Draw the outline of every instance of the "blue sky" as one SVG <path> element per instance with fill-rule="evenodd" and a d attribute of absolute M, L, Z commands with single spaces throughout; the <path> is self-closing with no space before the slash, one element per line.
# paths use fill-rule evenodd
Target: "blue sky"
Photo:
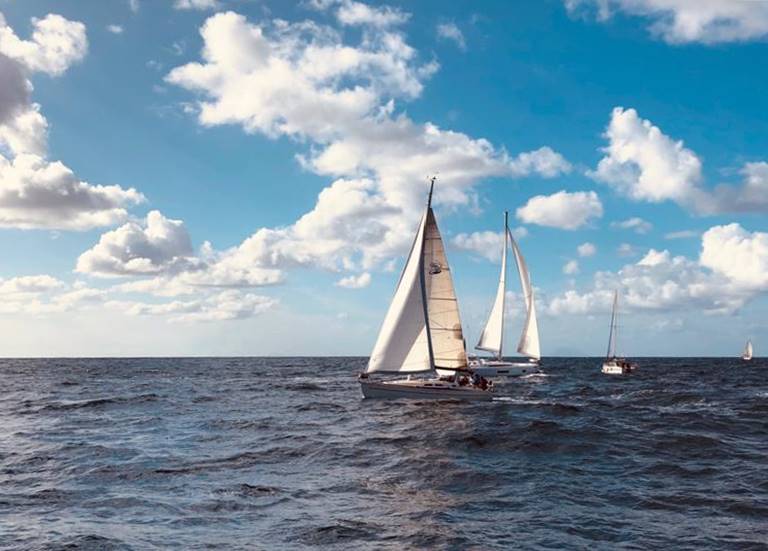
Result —
<path fill-rule="evenodd" d="M 543 355 L 601 355 L 606 342 L 610 294 L 620 287 L 625 311 L 622 346 L 628 355 L 733 355 L 751 335 L 758 351 L 768 337 L 765 323 L 768 283 L 768 133 L 766 75 L 758 69 L 768 50 L 768 8 L 760 2 L 712 2 L 704 9 L 687 0 L 555 0 L 533 3 L 485 2 L 454 6 L 439 2 L 365 4 L 351 0 L 315 0 L 294 3 L 237 0 L 0 1 L 0 325 L 3 356 L 67 355 L 312 354 L 366 355 L 370 351 L 425 199 L 427 175 L 440 174 L 434 200 L 454 273 L 466 333 L 473 342 L 492 303 L 502 211 L 508 209 L 536 285 Z M 517 288 L 511 287 L 508 343 L 514 343 L 521 323 Z"/>

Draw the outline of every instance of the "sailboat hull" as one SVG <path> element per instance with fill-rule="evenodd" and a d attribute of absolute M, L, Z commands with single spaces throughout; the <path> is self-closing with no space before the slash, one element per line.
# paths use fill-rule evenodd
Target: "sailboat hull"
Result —
<path fill-rule="evenodd" d="M 610 375 L 625 375 L 630 374 L 636 370 L 637 366 L 623 359 L 612 359 L 604 362 L 601 369 L 602 373 Z"/>
<path fill-rule="evenodd" d="M 508 378 L 514 378 L 540 372 L 538 364 L 530 362 L 515 362 L 493 361 L 482 360 L 475 362 L 471 362 L 468 369 L 474 374 L 487 378 L 502 380 Z"/>
<path fill-rule="evenodd" d="M 462 386 L 437 379 L 413 379 L 411 380 L 380 381 L 360 380 L 363 397 L 371 399 L 400 399 L 433 400 L 488 401 L 492 401 L 492 393 L 490 389 L 484 390 L 468 385 Z"/>

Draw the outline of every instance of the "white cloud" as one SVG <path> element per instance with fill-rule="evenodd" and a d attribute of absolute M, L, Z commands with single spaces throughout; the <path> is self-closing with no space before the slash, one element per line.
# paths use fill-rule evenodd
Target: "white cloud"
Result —
<path fill-rule="evenodd" d="M 344 25 L 368 25 L 380 28 L 403 24 L 409 19 L 410 15 L 395 8 L 387 6 L 383 6 L 376 8 L 363 3 L 352 0 L 343 0 L 338 2 L 339 6 L 336 13 L 338 21 Z"/>
<path fill-rule="evenodd" d="M 106 306 L 125 312 L 130 315 L 143 316 L 163 316 L 173 322 L 200 322 L 233 320 L 250 318 L 265 312 L 276 306 L 278 301 L 270 297 L 243 292 L 236 290 L 227 290 L 201 299 L 182 301 L 178 300 L 166 303 L 149 303 L 122 301 L 109 301 Z"/>
<path fill-rule="evenodd" d="M 579 266 L 578 261 L 574 260 L 567 261 L 562 270 L 564 274 L 569 275 L 573 275 L 578 274 L 580 270 Z"/>
<path fill-rule="evenodd" d="M 107 31 L 113 34 L 122 34 L 124 31 L 123 27 L 119 25 L 115 24 L 111 24 L 106 27 Z"/>
<path fill-rule="evenodd" d="M 89 288 L 80 282 L 70 286 L 49 275 L 36 275 L 32 276 L 20 276 L 4 280 L 0 279 L 0 314 L 24 314 L 41 315 L 85 309 L 96 305 L 105 299 L 106 294 L 104 290 Z"/>
<path fill-rule="evenodd" d="M 596 255 L 597 249 L 595 245 L 589 242 L 585 242 L 577 247 L 577 251 L 580 257 L 590 257 Z"/>
<path fill-rule="evenodd" d="M 625 257 L 634 256 L 638 254 L 638 251 L 636 247 L 630 244 L 626 243 L 621 243 L 617 249 L 618 256 Z"/>
<path fill-rule="evenodd" d="M 59 15 L 49 14 L 42 19 L 32 18 L 32 25 L 34 29 L 30 40 L 21 40 L 6 23 L 4 17 L 0 13 L 0 53 L 18 61 L 33 72 L 44 72 L 54 76 L 62 75 L 72 64 L 81 60 L 85 57 L 88 47 L 85 25 L 81 22 L 71 21 Z"/>
<path fill-rule="evenodd" d="M 605 21 L 611 17 L 614 11 L 620 11 L 630 15 L 644 17 L 652 21 L 648 29 L 652 34 L 671 44 L 678 44 L 695 42 L 708 44 L 745 41 L 763 38 L 768 35 L 768 4 L 762 1 L 740 0 L 565 0 L 566 7 L 573 13 L 581 7 L 597 7 L 598 19 Z"/>
<path fill-rule="evenodd" d="M 125 205 L 142 202 L 143 196 L 134 189 L 126 190 L 117 186 L 92 185 L 78 180 L 69 168 L 59 162 L 49 162 L 36 155 L 22 153 L 10 162 L 0 155 L 0 227 L 35 228 L 82 230 L 100 226 L 111 225 L 126 218 Z"/>
<path fill-rule="evenodd" d="M 608 184 L 635 200 L 658 202 L 665 200 L 673 200 L 684 204 L 690 201 L 701 178 L 701 162 L 693 152 L 685 148 L 682 141 L 675 141 L 663 134 L 659 128 L 640 118 L 635 110 L 618 107 L 613 110 L 605 136 L 610 143 L 604 148 L 605 156 L 600 161 L 595 171 L 589 174 L 595 179 Z"/>
<path fill-rule="evenodd" d="M 216 0 L 176 0 L 173 7 L 178 10 L 202 10 L 215 9 L 219 7 L 219 2 Z"/>
<path fill-rule="evenodd" d="M 504 243 L 504 236 L 502 232 L 484 231 L 477 231 L 479 232 L 457 234 L 450 242 L 456 248 L 465 251 L 473 253 L 492 262 L 496 262 L 500 260 Z M 528 232 L 526 228 L 522 227 L 512 228 L 511 231 L 514 237 L 519 240 L 527 236 Z"/>
<path fill-rule="evenodd" d="M 633 217 L 620 222 L 612 222 L 611 227 L 634 230 L 633 231 L 638 234 L 645 234 L 652 230 L 653 226 L 650 222 L 638 217 Z"/>
<path fill-rule="evenodd" d="M 36 275 L 32 276 L 21 276 L 5 279 L 0 278 L 0 295 L 18 294 L 39 293 L 44 292 L 63 287 L 64 283 L 57 279 L 49 275 Z"/>
<path fill-rule="evenodd" d="M 140 9 L 140 4 L 139 0 L 128 0 L 129 9 L 134 13 L 138 13 Z"/>
<path fill-rule="evenodd" d="M 736 223 L 712 227 L 702 235 L 702 249 L 700 259 L 700 263 L 745 288 L 768 290 L 768 233 L 760 232 L 748 232 Z"/>
<path fill-rule="evenodd" d="M 0 88 L 0 125 L 13 120 L 21 112 L 26 109 L 30 101 L 31 85 L 26 78 L 22 66 L 16 61 L 5 55 L 0 52 L 0 80 L 3 84 Z"/>
<path fill-rule="evenodd" d="M 456 24 L 451 22 L 452 23 L 442 23 L 437 25 L 436 29 L 438 37 L 452 41 L 462 50 L 466 50 L 466 42 L 463 34 Z"/>
<path fill-rule="evenodd" d="M 728 212 L 768 212 L 768 163 L 760 162 L 746 163 L 741 171 L 745 182 L 740 186 L 720 185 L 712 191 L 702 188 L 702 163 L 698 156 L 681 142 L 673 140 L 648 120 L 641 119 L 635 110 L 618 107 L 613 110 L 605 135 L 609 143 L 603 150 L 605 154 L 594 171 L 587 174 L 596 180 L 610 185 L 623 194 L 637 201 L 659 202 L 671 200 L 686 208 L 701 214 L 714 214 Z"/>
<path fill-rule="evenodd" d="M 517 218 L 526 223 L 530 223 L 569 230 L 575 230 L 589 223 L 591 219 L 601 217 L 603 213 L 603 207 L 596 193 L 592 191 L 588 192 L 572 192 L 560 191 L 547 197 L 542 195 L 531 198 L 524 206 L 517 209 L 516 214 Z"/>
<path fill-rule="evenodd" d="M 581 293 L 572 289 L 553 298 L 545 308 L 551 315 L 570 314 L 591 314 L 610 311 L 613 290 L 620 289 L 622 297 L 622 307 L 634 310 L 694 310 L 712 314 L 732 314 L 759 295 L 768 291 L 768 232 L 748 232 L 738 224 L 711 227 L 702 237 L 702 248 L 698 261 L 679 256 L 672 256 L 669 251 L 650 249 L 637 263 L 625 265 L 619 272 L 597 272 L 591 288 Z"/>
<path fill-rule="evenodd" d="M 419 124 L 395 110 L 394 98 L 410 99 L 420 96 L 424 81 L 438 68 L 434 62 L 422 63 L 401 32 L 391 28 L 395 12 L 359 5 L 353 2 L 311 2 L 319 10 L 338 5 L 341 23 L 363 25 L 360 42 L 355 45 L 346 44 L 337 29 L 311 22 L 291 23 L 279 21 L 257 25 L 230 11 L 209 17 L 201 29 L 204 44 L 201 61 L 174 68 L 166 80 L 201 95 L 196 116 L 202 125 L 239 124 L 248 133 L 259 132 L 271 137 L 288 136 L 311 145 L 308 152 L 296 156 L 305 169 L 337 179 L 319 195 L 316 207 L 294 224 L 278 228 L 262 228 L 243 242 L 236 256 L 252 258 L 256 265 L 277 268 L 303 265 L 335 270 L 369 269 L 408 248 L 426 196 L 425 176 L 441 171 L 434 202 L 444 207 L 474 207 L 478 201 L 472 186 L 480 179 L 492 177 L 518 177 L 531 174 L 552 177 L 571 169 L 568 162 L 548 147 L 514 157 L 486 141 L 440 128 L 431 123 Z"/>
<path fill-rule="evenodd" d="M 103 234 L 97 244 L 78 258 L 76 271 L 96 275 L 110 276 L 141 275 L 164 273 L 172 273 L 189 270 L 196 264 L 193 254 L 190 238 L 182 221 L 169 219 L 157 211 L 150 211 L 147 216 L 145 225 L 132 221 L 116 229 Z"/>
<path fill-rule="evenodd" d="M 702 234 L 700 232 L 692 230 L 682 230 L 680 231 L 670 232 L 665 234 L 664 238 L 668 240 L 680 239 L 684 239 L 698 237 Z"/>
<path fill-rule="evenodd" d="M 371 282 L 371 274 L 368 272 L 364 272 L 358 276 L 352 275 L 342 278 L 336 282 L 336 285 L 340 287 L 352 289 L 358 289 L 367 287 Z"/>

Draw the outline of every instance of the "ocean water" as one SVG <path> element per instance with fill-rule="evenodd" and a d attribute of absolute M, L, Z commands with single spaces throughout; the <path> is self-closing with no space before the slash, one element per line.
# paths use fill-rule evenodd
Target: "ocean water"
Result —
<path fill-rule="evenodd" d="M 768 360 L 745 365 L 734 359 L 641 359 L 637 375 L 613 378 L 600 375 L 598 359 L 546 358 L 545 374 L 519 379 L 499 389 L 493 403 L 362 401 L 354 375 L 365 365 L 365 358 L 249 358 L 149 359 L 56 359 L 0 360 L 0 549 L 667 549 L 768 549 Z"/>

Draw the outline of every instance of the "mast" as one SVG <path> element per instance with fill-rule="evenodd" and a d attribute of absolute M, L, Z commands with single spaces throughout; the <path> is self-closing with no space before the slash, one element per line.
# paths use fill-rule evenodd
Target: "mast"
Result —
<path fill-rule="evenodd" d="M 616 341 L 616 322 L 617 314 L 618 294 L 618 290 L 615 290 L 613 303 L 608 347 L 607 354 L 607 358 L 615 357 Z"/>
<path fill-rule="evenodd" d="M 500 362 L 503 358 L 504 324 L 505 313 L 506 287 L 507 254 L 509 230 L 508 225 L 508 211 L 504 210 L 504 235 L 503 242 L 502 265 L 501 269 L 502 273 L 500 280 L 501 308 L 501 316 L 500 320 L 501 330 L 501 337 L 499 343 L 498 359 Z"/>

